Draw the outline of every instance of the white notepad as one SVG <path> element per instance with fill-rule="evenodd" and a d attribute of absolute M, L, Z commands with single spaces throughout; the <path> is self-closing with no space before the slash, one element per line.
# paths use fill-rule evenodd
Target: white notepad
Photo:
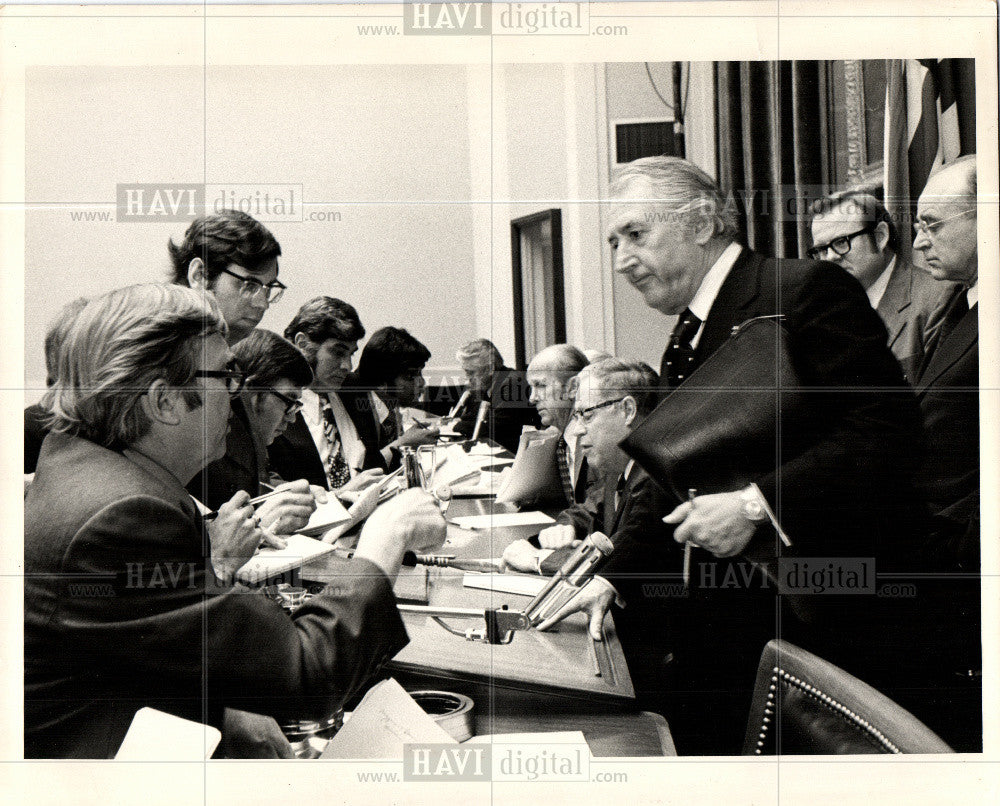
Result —
<path fill-rule="evenodd" d="M 116 755 L 116 760 L 139 761 L 201 761 L 211 756 L 221 739 L 221 733 L 217 728 L 189 720 L 145 706 L 137 712 Z"/>
<path fill-rule="evenodd" d="M 463 528 L 472 529 L 517 526 L 539 526 L 554 523 L 554 519 L 540 511 L 526 511 L 528 512 L 504 513 L 498 513 L 481 515 L 454 517 L 451 522 Z"/>
<path fill-rule="evenodd" d="M 306 525 L 296 533 L 312 536 L 321 535 L 333 527 L 351 520 L 351 515 L 335 495 L 330 492 L 327 503 L 318 504 Z"/>
<path fill-rule="evenodd" d="M 466 573 L 463 577 L 463 587 L 490 590 L 494 592 L 509 593 L 528 596 L 536 596 L 548 581 L 547 577 L 527 575 L 486 573 Z"/>
<path fill-rule="evenodd" d="M 333 551 L 335 546 L 301 534 L 293 534 L 286 537 L 288 543 L 284 549 L 264 547 L 237 572 L 238 580 L 248 584 L 255 584 L 267 578 L 301 566 L 305 562 L 323 554 Z"/>

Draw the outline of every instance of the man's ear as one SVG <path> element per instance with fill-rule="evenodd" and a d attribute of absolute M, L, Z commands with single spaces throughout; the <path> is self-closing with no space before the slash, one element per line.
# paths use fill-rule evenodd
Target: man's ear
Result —
<path fill-rule="evenodd" d="M 263 403 L 266 392 L 256 392 L 248 393 L 244 390 L 241 396 L 246 407 L 251 413 L 259 416 Z"/>
<path fill-rule="evenodd" d="M 692 226 L 695 242 L 700 246 L 705 246 L 716 234 L 716 220 L 714 217 L 704 216 L 696 219 Z"/>
<path fill-rule="evenodd" d="M 889 229 L 888 224 L 884 221 L 880 221 L 874 229 L 873 235 L 878 251 L 880 252 L 884 251 L 889 241 Z"/>
<path fill-rule="evenodd" d="M 300 331 L 294 335 L 293 342 L 298 349 L 303 352 L 307 352 L 308 348 L 313 344 L 311 340 L 304 332 Z"/>
<path fill-rule="evenodd" d="M 206 266 L 201 258 L 195 257 L 190 261 L 187 272 L 188 285 L 192 288 L 203 290 L 208 290 L 208 282 Z"/>
<path fill-rule="evenodd" d="M 145 412 L 152 421 L 174 426 L 179 424 L 182 416 L 187 410 L 187 405 L 183 399 L 180 389 L 168 386 L 165 380 L 158 379 L 151 384 L 142 400 Z"/>
<path fill-rule="evenodd" d="M 622 399 L 622 404 L 626 419 L 626 425 L 631 426 L 636 419 L 638 414 L 637 403 L 634 397 L 627 395 Z"/>

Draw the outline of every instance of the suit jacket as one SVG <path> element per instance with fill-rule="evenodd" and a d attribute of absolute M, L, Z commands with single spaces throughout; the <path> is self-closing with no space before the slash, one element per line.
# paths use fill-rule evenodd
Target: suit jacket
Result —
<path fill-rule="evenodd" d="M 930 274 L 902 261 L 897 257 L 889 282 L 876 309 L 888 330 L 888 345 L 903 369 L 905 377 L 912 383 L 923 363 L 926 332 L 931 314 L 950 296 L 954 284 L 936 281 Z"/>
<path fill-rule="evenodd" d="M 24 409 L 24 473 L 29 474 L 35 471 L 42 443 L 48 432 L 44 424 L 44 419 L 48 413 L 40 404 L 35 404 Z"/>
<path fill-rule="evenodd" d="M 792 553 L 805 556 L 869 556 L 899 560 L 917 528 L 912 512 L 919 502 L 913 487 L 914 467 L 920 455 L 920 421 L 915 399 L 888 347 L 886 329 L 858 283 L 843 270 L 816 261 L 767 259 L 744 248 L 722 286 L 708 316 L 695 352 L 695 369 L 727 340 L 733 327 L 755 316 L 783 314 L 791 358 L 801 384 L 807 415 L 783 420 L 780 441 L 770 462 L 774 469 L 755 480 L 793 542 Z M 765 530 L 753 541 L 751 557 L 774 560 L 780 544 Z"/>
<path fill-rule="evenodd" d="M 186 490 L 161 467 L 101 447 L 82 438 L 51 433 L 43 445 L 35 480 L 25 499 L 25 756 L 29 758 L 103 758 L 115 755 L 136 711 L 147 705 L 192 720 L 220 725 L 224 706 L 285 718 L 317 719 L 328 715 L 407 641 L 387 579 L 377 567 L 366 562 L 345 564 L 338 581 L 289 617 L 278 605 L 263 596 L 217 584 L 208 556 L 207 537 Z"/>
<path fill-rule="evenodd" d="M 947 299 L 931 320 L 927 355 L 914 387 L 924 420 L 927 450 L 918 481 L 930 505 L 931 526 L 929 535 L 919 554 L 922 568 L 941 576 L 926 577 L 919 582 L 921 623 L 927 626 L 921 638 L 936 649 L 931 661 L 944 668 L 949 679 L 954 680 L 954 672 L 981 668 L 980 565 L 980 506 L 978 305 L 972 307 L 943 340 L 940 325 L 951 300 Z"/>
<path fill-rule="evenodd" d="M 878 572 L 904 567 L 922 527 L 920 502 L 912 483 L 919 454 L 919 417 L 915 399 L 887 345 L 887 332 L 860 285 L 838 266 L 814 261 L 767 259 L 744 248 L 722 286 L 706 320 L 695 353 L 695 370 L 726 341 L 734 326 L 757 316 L 783 314 L 791 359 L 801 383 L 806 415 L 793 418 L 781 412 L 780 441 L 762 458 L 753 458 L 748 466 L 768 465 L 774 469 L 755 479 L 793 543 L 786 550 L 770 528 L 761 526 L 741 556 L 721 560 L 698 548 L 692 551 L 691 587 L 687 596 L 673 600 L 669 628 L 673 635 L 673 697 L 665 707 L 691 751 L 737 753 L 742 737 L 742 722 L 761 650 L 781 624 L 781 636 L 803 645 L 865 679 L 884 619 L 875 596 L 818 594 L 799 588 L 777 596 L 778 560 L 807 562 L 812 558 L 874 558 Z M 696 688 L 727 693 L 708 704 Z M 667 511 L 682 502 L 670 496 Z M 691 698 L 686 713 L 681 690 Z M 706 721 L 706 704 L 715 709 Z"/>
<path fill-rule="evenodd" d="M 541 427 L 536 411 L 529 401 L 530 392 L 524 372 L 502 367 L 495 371 L 484 399 L 490 402 L 489 414 L 480 432 L 480 436 L 488 437 L 515 454 L 524 426 Z M 468 437 L 473 433 L 480 400 L 470 399 L 455 430 Z"/>
<path fill-rule="evenodd" d="M 329 487 L 324 466 L 306 421 L 300 411 L 286 430 L 271 443 L 267 450 L 270 471 L 286 481 L 292 481 L 304 478 L 310 483 L 325 488 Z M 378 448 L 377 432 L 370 408 L 367 404 L 367 395 L 356 389 L 342 389 L 338 393 L 365 447 L 364 458 L 361 470 L 376 468 L 386 469 L 386 464 Z"/>
<path fill-rule="evenodd" d="M 263 448 L 254 437 L 247 412 L 240 398 L 234 398 L 231 402 L 231 413 L 226 441 L 226 453 L 222 458 L 211 463 L 195 476 L 187 486 L 188 492 L 211 509 L 216 510 L 241 490 L 246 491 L 252 498 L 260 493 L 260 480 L 266 477 L 266 455 Z"/>

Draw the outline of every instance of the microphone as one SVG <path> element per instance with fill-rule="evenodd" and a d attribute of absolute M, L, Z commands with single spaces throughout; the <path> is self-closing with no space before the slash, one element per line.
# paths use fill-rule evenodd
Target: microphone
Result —
<path fill-rule="evenodd" d="M 467 388 L 462 394 L 459 399 L 449 412 L 447 416 L 450 419 L 458 416 L 468 401 L 472 391 Z"/>
<path fill-rule="evenodd" d="M 600 532 L 595 532 L 586 538 L 567 559 L 559 570 L 546 584 L 524 609 L 524 614 L 533 625 L 542 620 L 551 603 L 546 601 L 561 582 L 578 589 L 589 580 L 604 561 L 614 550 L 614 545 L 610 538 Z M 564 597 L 558 596 L 560 605 L 565 601 Z"/>
<path fill-rule="evenodd" d="M 478 438 L 481 427 L 488 413 L 490 405 L 489 401 L 482 401 L 480 404 L 473 432 L 470 439 L 475 442 Z"/>

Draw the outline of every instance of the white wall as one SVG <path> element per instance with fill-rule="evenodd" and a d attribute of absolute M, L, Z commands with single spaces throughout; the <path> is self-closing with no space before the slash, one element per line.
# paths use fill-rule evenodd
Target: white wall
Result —
<path fill-rule="evenodd" d="M 282 245 L 281 278 L 290 290 L 266 315 L 261 325 L 280 332 L 305 300 L 320 293 L 339 296 L 356 306 L 368 331 L 390 324 L 407 328 L 433 351 L 431 367 L 453 367 L 456 348 L 478 334 L 470 312 L 475 310 L 468 112 L 465 66 L 421 66 L 251 67 L 169 68 L 46 68 L 29 70 L 26 108 L 27 200 L 25 299 L 26 399 L 34 401 L 44 383 L 42 344 L 45 328 L 63 304 L 76 296 L 96 294 L 124 284 L 163 279 L 168 274 L 167 239 L 182 237 L 186 224 L 115 223 L 115 184 L 121 182 L 300 183 L 310 210 L 341 214 L 338 221 L 268 224 Z M 70 211 L 111 211 L 111 221 L 72 221 Z"/>
<path fill-rule="evenodd" d="M 36 400 L 44 383 L 42 343 L 46 327 L 65 301 L 130 283 L 162 279 L 168 274 L 166 241 L 183 235 L 185 223 L 115 223 L 115 184 L 136 182 L 301 183 L 308 211 L 339 215 L 339 220 L 269 223 L 282 245 L 281 278 L 290 289 L 261 325 L 280 332 L 305 300 L 320 293 L 342 297 L 356 306 L 369 332 L 388 324 L 407 327 L 433 351 L 430 370 L 453 371 L 456 347 L 476 335 L 492 338 L 510 362 L 514 345 L 509 221 L 552 206 L 562 209 L 568 340 L 581 346 L 600 348 L 657 365 L 673 322 L 648 308 L 622 278 L 613 276 L 602 217 L 610 172 L 608 118 L 654 117 L 664 111 L 641 64 L 565 64 L 267 67 L 34 68 L 28 71 L 26 102 L 27 199 L 25 299 L 25 399 Z M 706 167 L 712 148 L 711 69 L 693 71 L 687 111 L 692 156 Z M 650 65 L 661 93 L 670 91 L 669 62 Z M 72 213 L 108 213 L 110 220 L 73 220 Z"/>

